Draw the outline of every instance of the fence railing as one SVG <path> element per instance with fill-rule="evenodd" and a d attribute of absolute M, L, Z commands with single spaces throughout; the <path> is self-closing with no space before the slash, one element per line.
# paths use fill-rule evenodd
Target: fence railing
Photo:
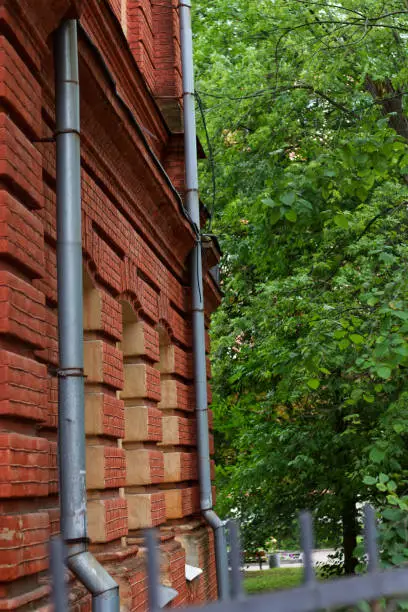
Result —
<path fill-rule="evenodd" d="M 371 506 L 366 506 L 364 524 L 367 573 L 363 575 L 347 576 L 321 582 L 317 580 L 312 562 L 313 542 L 313 528 L 311 514 L 305 513 L 300 514 L 300 524 L 304 578 L 303 585 L 289 590 L 249 596 L 245 595 L 243 590 L 241 564 L 241 552 L 237 523 L 229 521 L 231 600 L 213 603 L 200 607 L 200 612 L 275 612 L 314 612 L 320 610 L 354 606 L 362 602 L 391 601 L 391 608 L 395 609 L 395 601 L 408 593 L 408 568 L 380 569 L 375 512 Z M 62 541 L 57 538 L 51 542 L 50 553 L 50 568 L 52 583 L 53 600 L 56 612 L 66 612 L 68 608 L 65 578 L 64 547 Z M 158 547 L 154 530 L 148 530 L 146 534 L 149 610 L 155 612 L 160 608 L 159 583 L 160 573 L 158 559 Z M 195 607 L 183 609 L 189 612 L 197 612 Z"/>

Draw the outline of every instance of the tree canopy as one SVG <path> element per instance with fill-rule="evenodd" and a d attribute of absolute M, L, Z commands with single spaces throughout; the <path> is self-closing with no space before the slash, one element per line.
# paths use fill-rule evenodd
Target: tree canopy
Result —
<path fill-rule="evenodd" d="M 381 513 L 386 562 L 399 563 L 408 555 L 405 539 L 405 515 L 408 508 L 408 458 L 406 450 L 408 427 L 408 280 L 407 276 L 408 122 L 405 111 L 408 88 L 408 3 L 404 0 L 332 0 L 195 0 L 194 19 L 197 103 L 201 113 L 200 136 L 208 154 L 201 167 L 201 188 L 204 199 L 213 204 L 212 230 L 218 235 L 223 250 L 222 277 L 223 302 L 212 322 L 212 361 L 220 512 L 241 517 L 246 546 L 261 546 L 269 536 L 282 537 L 293 532 L 293 522 L 300 508 L 311 508 L 316 515 L 320 538 L 341 536 L 347 573 L 355 570 L 358 504 L 371 500 Z"/>

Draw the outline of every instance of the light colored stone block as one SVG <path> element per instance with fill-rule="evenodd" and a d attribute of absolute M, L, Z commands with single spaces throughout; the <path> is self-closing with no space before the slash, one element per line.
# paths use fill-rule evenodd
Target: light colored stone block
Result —
<path fill-rule="evenodd" d="M 177 409 L 178 405 L 177 388 L 177 384 L 175 380 L 164 380 L 161 384 L 161 400 L 158 406 L 161 409 Z"/>
<path fill-rule="evenodd" d="M 85 433 L 88 435 L 101 435 L 103 432 L 103 393 L 93 393 L 85 392 Z"/>
<path fill-rule="evenodd" d="M 87 489 L 103 489 L 105 485 L 105 465 L 104 446 L 86 446 L 86 483 Z"/>
<path fill-rule="evenodd" d="M 88 382 L 100 383 L 103 382 L 103 344 L 101 340 L 84 341 L 84 372 Z"/>
<path fill-rule="evenodd" d="M 88 502 L 87 507 L 88 535 L 92 542 L 105 542 L 106 538 L 106 512 L 102 500 L 92 500 Z"/>
<path fill-rule="evenodd" d="M 126 449 L 126 463 L 127 467 L 126 474 L 126 486 L 145 485 L 151 483 L 150 456 L 149 450 L 141 449 Z"/>
<path fill-rule="evenodd" d="M 124 364 L 124 376 L 125 380 L 124 387 L 120 394 L 121 399 L 143 398 L 147 396 L 146 364 Z"/>
<path fill-rule="evenodd" d="M 151 510 L 151 494 L 135 494 L 133 495 L 127 495 L 128 509 L 128 523 L 129 529 L 137 529 L 151 527 L 152 525 Z"/>
<path fill-rule="evenodd" d="M 183 517 L 183 501 L 182 497 L 183 489 L 171 489 L 171 490 L 165 490 L 166 516 L 167 519 L 175 519 Z"/>
<path fill-rule="evenodd" d="M 166 446 L 176 445 L 180 443 L 179 436 L 179 417 L 175 416 L 164 416 L 162 420 L 163 428 L 163 434 L 162 445 Z"/>
<path fill-rule="evenodd" d="M 164 453 L 164 482 L 177 482 L 182 480 L 181 467 L 181 452 L 171 452 L 169 453 Z"/>
<path fill-rule="evenodd" d="M 155 526 L 159 525 L 165 522 L 165 500 L 163 492 L 147 494 L 142 493 L 128 494 L 126 496 L 128 507 L 128 526 L 129 530 L 133 530 Z"/>
<path fill-rule="evenodd" d="M 125 332 L 121 346 L 121 349 L 125 357 L 137 357 L 145 354 L 144 325 L 145 325 L 143 321 L 137 321 L 139 322 L 127 323 L 126 325 Z"/>
<path fill-rule="evenodd" d="M 136 441 L 144 441 L 149 439 L 148 425 L 149 411 L 148 407 L 140 406 L 125 406 L 125 441 L 129 442 Z"/>
<path fill-rule="evenodd" d="M 85 331 L 94 331 L 102 329 L 102 298 L 100 292 L 97 288 L 93 288 L 84 292 L 83 303 L 83 325 Z"/>
<path fill-rule="evenodd" d="M 162 374 L 169 374 L 174 373 L 175 369 L 175 350 L 173 345 L 168 344 L 168 345 L 160 345 L 160 361 L 154 367 L 159 370 Z"/>

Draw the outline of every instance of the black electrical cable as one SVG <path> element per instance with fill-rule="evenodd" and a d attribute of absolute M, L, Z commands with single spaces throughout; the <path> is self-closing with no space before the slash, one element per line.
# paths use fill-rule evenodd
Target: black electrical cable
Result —
<path fill-rule="evenodd" d="M 200 113 L 205 133 L 208 150 L 208 156 L 212 180 L 212 202 L 210 212 L 209 226 L 209 230 L 211 233 L 212 222 L 215 208 L 216 194 L 216 188 L 215 165 L 212 145 L 210 139 L 205 116 L 203 103 L 199 93 L 195 90 L 195 95 Z"/>
<path fill-rule="evenodd" d="M 180 210 L 185 218 L 187 219 L 195 234 L 199 235 L 199 229 L 193 221 L 184 205 L 180 195 L 174 186 L 170 178 L 166 172 L 160 161 L 149 144 L 144 134 L 144 130 L 137 120 L 133 113 L 119 93 L 116 86 L 116 82 L 104 60 L 103 56 L 82 25 L 79 21 L 78 24 L 80 31 L 97 56 L 110 83 L 116 97 L 125 111 L 134 127 L 135 127 L 146 149 L 156 165 L 164 177 L 170 189 L 177 200 Z"/>

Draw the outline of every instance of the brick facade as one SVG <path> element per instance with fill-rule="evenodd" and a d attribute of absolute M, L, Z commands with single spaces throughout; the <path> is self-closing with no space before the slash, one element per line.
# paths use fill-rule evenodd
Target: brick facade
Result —
<path fill-rule="evenodd" d="M 215 563 L 212 532 L 200 520 L 193 386 L 188 257 L 194 243 L 194 232 L 181 206 L 183 170 L 181 79 L 178 12 L 176 0 L 1 0 L 0 9 L 0 610 L 49 610 L 48 539 L 59 531 L 57 450 L 58 406 L 57 380 L 58 354 L 56 244 L 55 145 L 52 141 L 55 114 L 52 33 L 66 16 L 79 18 L 79 55 L 81 98 L 82 212 L 84 283 L 85 425 L 90 549 L 120 584 L 121 610 L 144 612 L 147 606 L 147 586 L 141 529 L 152 526 L 160 529 L 162 582 L 179 591 L 172 607 L 216 598 Z M 89 612 L 91 600 L 85 589 L 70 576 L 71 610 Z M 220 293 L 206 269 L 204 285 L 209 314 L 217 305 Z M 191 584 L 185 581 L 185 562 L 203 568 L 203 574 Z"/>

